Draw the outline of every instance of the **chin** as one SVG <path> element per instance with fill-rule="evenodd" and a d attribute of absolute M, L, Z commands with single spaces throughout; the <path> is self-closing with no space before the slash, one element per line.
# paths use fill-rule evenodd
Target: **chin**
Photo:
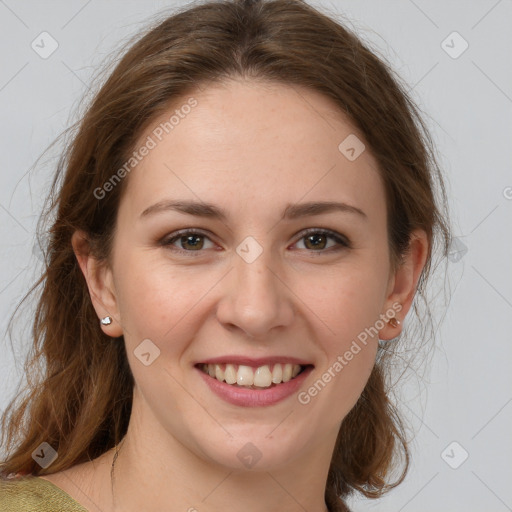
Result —
<path fill-rule="evenodd" d="M 266 424 L 258 429 L 253 425 L 241 425 L 237 428 L 233 427 L 228 427 L 232 437 L 227 434 L 210 440 L 206 445 L 204 435 L 197 441 L 197 446 L 202 457 L 232 471 L 275 471 L 290 465 L 308 447 L 313 445 L 311 438 L 298 432 L 290 432 L 289 428 L 280 430 L 275 422 L 271 428 Z"/>

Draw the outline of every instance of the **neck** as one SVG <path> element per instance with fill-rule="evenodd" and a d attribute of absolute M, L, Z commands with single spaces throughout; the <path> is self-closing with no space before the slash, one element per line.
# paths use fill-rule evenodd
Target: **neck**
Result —
<path fill-rule="evenodd" d="M 135 431 L 130 428 L 113 458 L 112 485 L 112 510 L 126 512 L 144 510 L 165 510 L 169 508 L 191 512 L 219 512 L 235 508 L 247 512 L 292 511 L 327 512 L 324 497 L 326 472 L 315 471 L 315 459 L 301 465 L 295 462 L 293 467 L 281 467 L 266 471 L 244 470 L 223 467 L 211 462 L 207 462 L 190 453 L 188 449 L 171 439 L 163 451 L 161 443 L 139 442 Z"/>

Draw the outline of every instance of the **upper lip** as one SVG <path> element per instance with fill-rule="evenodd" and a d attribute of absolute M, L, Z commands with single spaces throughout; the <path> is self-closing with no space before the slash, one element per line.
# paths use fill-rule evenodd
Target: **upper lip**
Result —
<path fill-rule="evenodd" d="M 270 364 L 276 364 L 280 363 L 283 364 L 294 364 L 303 366 L 312 365 L 310 362 L 300 358 L 284 356 L 273 356 L 254 358 L 238 355 L 228 355 L 224 356 L 220 356 L 212 358 L 208 358 L 200 361 L 196 364 L 234 364 L 254 367 L 258 367 Z"/>

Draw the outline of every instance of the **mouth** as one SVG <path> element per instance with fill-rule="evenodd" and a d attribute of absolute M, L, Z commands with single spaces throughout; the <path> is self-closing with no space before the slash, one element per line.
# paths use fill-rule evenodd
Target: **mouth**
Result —
<path fill-rule="evenodd" d="M 199 363 L 195 365 L 200 371 L 219 382 L 238 388 L 254 390 L 263 390 L 278 387 L 295 379 L 308 370 L 313 368 L 313 365 L 307 364 L 303 365 L 286 362 L 280 363 L 270 363 L 256 366 L 243 364 L 227 363 Z"/>

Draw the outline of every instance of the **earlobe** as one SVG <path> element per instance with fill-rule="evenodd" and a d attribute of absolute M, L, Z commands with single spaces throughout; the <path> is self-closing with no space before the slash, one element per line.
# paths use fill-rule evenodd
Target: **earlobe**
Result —
<path fill-rule="evenodd" d="M 112 270 L 103 262 L 98 261 L 90 251 L 90 245 L 86 234 L 81 231 L 76 231 L 72 237 L 72 246 L 78 263 L 86 281 L 91 301 L 98 317 L 98 324 L 105 334 L 111 337 L 118 337 L 123 335 L 118 309 L 115 289 L 113 285 Z"/>
<path fill-rule="evenodd" d="M 419 280 L 427 259 L 429 244 L 427 234 L 422 230 L 416 230 L 411 233 L 408 253 L 404 254 L 402 263 L 390 279 L 390 288 L 385 305 L 386 311 L 397 309 L 395 305 L 400 304 L 400 308 L 396 315 L 387 322 L 385 327 L 379 332 L 379 338 L 383 340 L 387 340 L 395 338 L 400 334 L 403 324 L 403 320 L 407 314 L 412 304 Z"/>

